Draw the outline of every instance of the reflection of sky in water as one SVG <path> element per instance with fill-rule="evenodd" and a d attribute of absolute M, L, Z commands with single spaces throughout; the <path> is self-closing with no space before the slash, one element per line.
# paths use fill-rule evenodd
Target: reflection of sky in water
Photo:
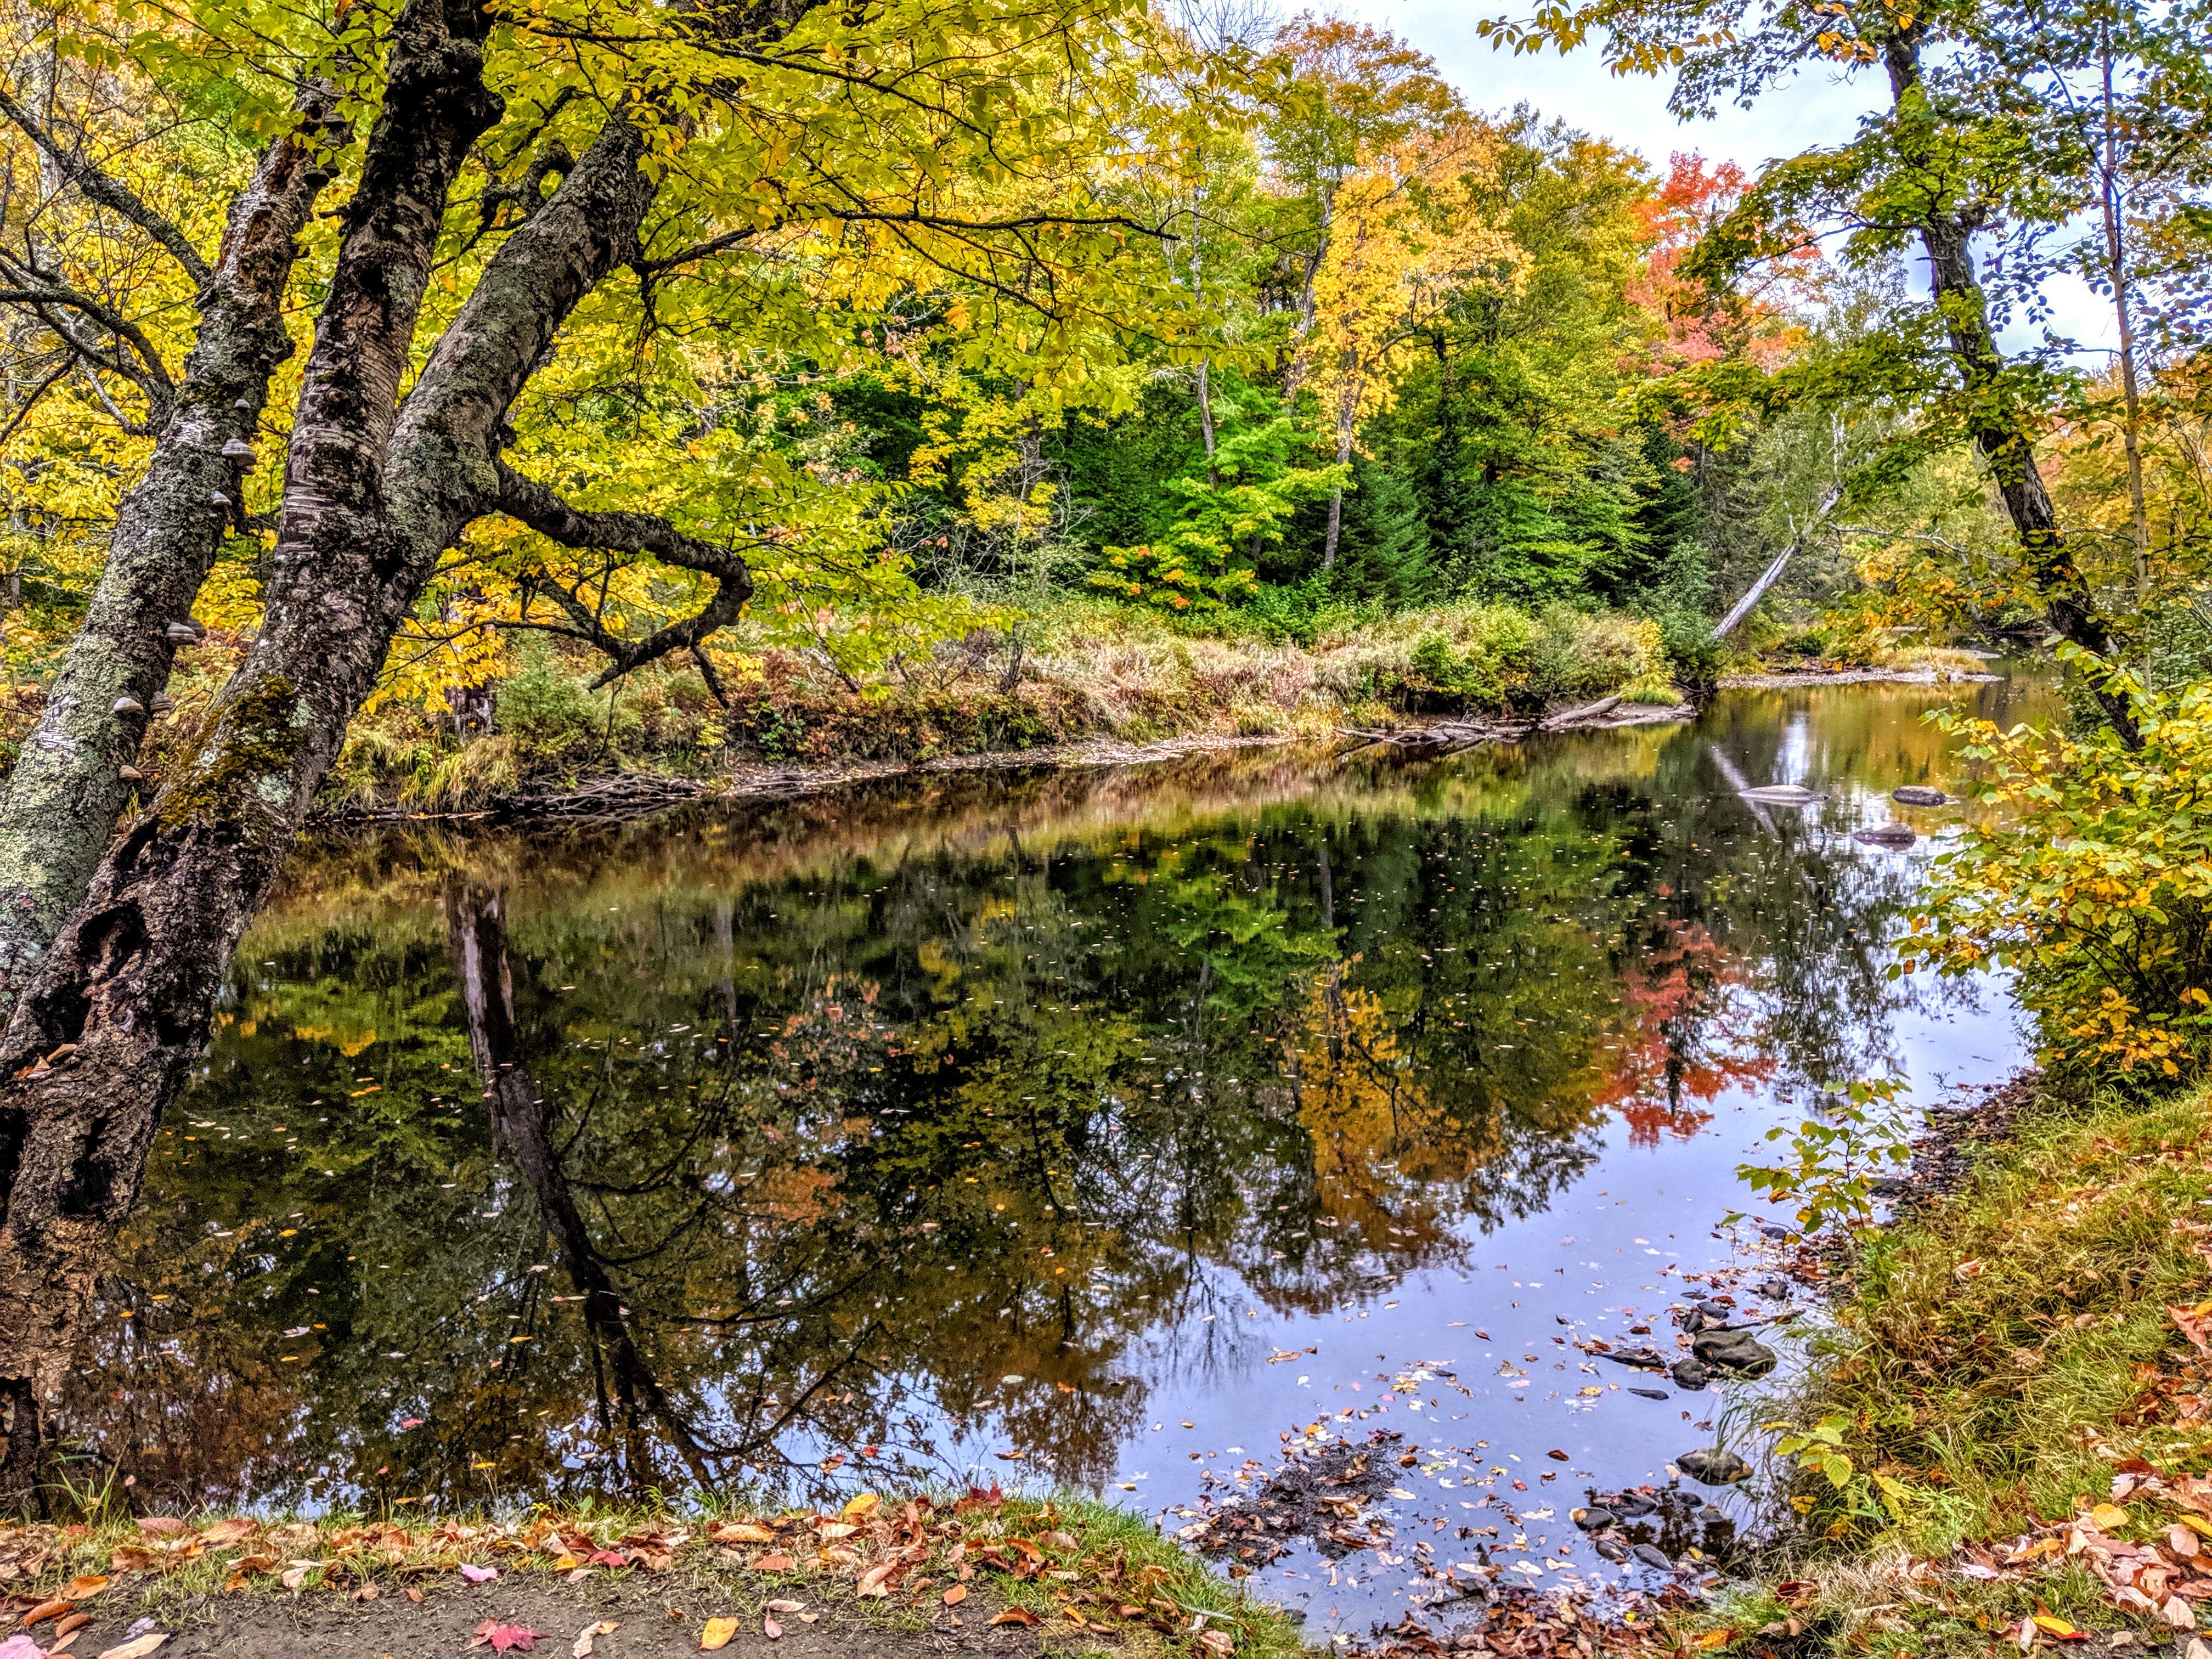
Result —
<path fill-rule="evenodd" d="M 367 842 L 309 862 L 241 952 L 209 1070 L 157 1149 L 117 1310 L 70 1411 L 82 1443 L 181 1501 L 507 1500 L 762 1469 L 769 1425 L 794 1492 L 917 1476 L 1086 1483 L 1180 1528 L 1204 1490 L 1247 1491 L 1293 1436 L 1401 1431 L 1389 1547 L 1328 1562 L 1304 1546 L 1257 1574 L 1261 1592 L 1308 1607 L 1317 1631 L 1362 1630 L 1481 1547 L 1516 1580 L 1613 1577 L 1566 1518 L 1589 1491 L 1664 1481 L 1725 1404 L 1578 1350 L 1584 1337 L 1672 1348 L 1668 1304 L 1696 1299 L 1698 1275 L 1743 1265 L 1717 1221 L 1753 1204 L 1733 1170 L 1818 1099 L 1813 1084 L 1897 1066 L 1918 1098 L 2009 1073 L 2023 1043 L 1993 988 L 1888 982 L 1882 948 L 1931 843 L 1897 854 L 1853 843 L 1850 829 L 1891 817 L 1890 787 L 1945 778 L 1943 739 L 1917 719 L 1942 693 L 1856 690 L 1728 696 L 1697 727 L 1603 733 L 1396 771 L 1344 770 L 1277 750 L 1162 771 L 948 783 L 927 809 L 882 794 L 550 842 Z M 1803 781 L 1827 800 L 1750 812 L 1713 750 L 1752 783 Z M 1971 694 L 2005 724 L 2027 712 L 2020 686 Z M 494 1101 L 478 1069 L 518 1085 Z"/>

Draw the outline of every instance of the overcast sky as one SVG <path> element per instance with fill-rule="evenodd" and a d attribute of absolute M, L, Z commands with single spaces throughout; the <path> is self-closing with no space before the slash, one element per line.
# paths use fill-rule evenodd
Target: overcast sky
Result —
<path fill-rule="evenodd" d="M 1638 152 L 1662 175 L 1673 152 L 1697 151 L 1710 160 L 1732 159 L 1753 175 L 1767 160 L 1849 139 L 1859 118 L 1887 95 L 1880 76 L 1865 73 L 1848 82 L 1826 70 L 1808 70 L 1749 111 L 1724 107 L 1714 119 L 1678 123 L 1666 107 L 1670 81 L 1609 75 L 1595 49 L 1518 56 L 1496 52 L 1475 33 L 1479 20 L 1527 9 L 1496 0 L 1337 0 L 1315 6 L 1388 27 L 1433 57 L 1444 76 L 1478 109 L 1494 110 L 1526 100 L 1545 112 Z M 2057 302 L 2051 325 L 2087 345 L 2104 344 L 2113 330 L 2108 304 L 2070 280 L 2051 296 Z M 2014 348 L 2028 343 L 2025 337 L 2007 338 Z"/>

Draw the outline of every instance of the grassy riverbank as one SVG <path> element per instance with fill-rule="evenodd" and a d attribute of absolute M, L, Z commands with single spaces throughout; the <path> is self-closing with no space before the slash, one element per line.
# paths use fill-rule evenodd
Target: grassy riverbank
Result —
<path fill-rule="evenodd" d="M 724 632 L 706 653 L 714 684 L 694 659 L 673 657 L 595 689 L 600 661 L 531 635 L 510 644 L 483 683 L 424 702 L 389 695 L 359 717 L 325 793 L 331 805 L 463 810 L 499 795 L 632 770 L 715 781 L 741 768 L 903 764 L 1073 744 L 1325 737 L 1340 726 L 1391 726 L 1444 716 L 1538 710 L 1618 694 L 1631 706 L 1677 705 L 1725 672 L 1883 669 L 1961 674 L 1981 665 L 1965 653 L 1936 648 L 1835 651 L 1811 636 L 1777 635 L 1763 652 L 1732 656 L 1633 616 L 1557 607 L 1539 613 L 1474 603 L 1377 616 L 1345 611 L 1293 634 L 1231 612 L 1203 627 L 1098 599 L 1069 599 L 860 676 L 821 653 L 773 643 L 750 623 Z M 170 690 L 176 708 L 155 721 L 138 766 L 153 785 L 182 754 L 246 641 L 219 632 L 182 659 Z M 0 698 L 0 758 L 26 739 L 44 702 L 41 685 L 25 680 Z"/>
<path fill-rule="evenodd" d="M 2185 1641 L 2212 1613 L 2212 1090 L 2154 1103 L 2040 1104 L 2005 1145 L 1983 1150 L 1976 1173 L 1960 1190 L 1873 1242 L 1834 1309 L 1835 1328 L 1807 1385 L 1772 1413 L 1823 1429 L 1786 1486 L 1802 1526 L 1759 1582 L 1698 1616 L 1686 1634 L 1703 1650 L 1750 1654 L 1982 1655 L 1996 1641 Z"/>
<path fill-rule="evenodd" d="M 1285 1615 L 1243 1597 L 1138 1516 L 1079 1498 L 937 1499 L 856 1499 L 842 1510 L 672 1513 L 602 1504 L 514 1518 L 339 1516 L 303 1522 L 110 1515 L 70 1525 L 0 1527 L 0 1582 L 10 1612 L 0 1632 L 25 1632 L 41 1647 L 72 1632 L 69 1650 L 91 1655 L 158 1632 L 161 1653 L 267 1659 L 304 1653 L 449 1653 L 474 1634 L 496 1650 L 586 1652 L 580 1634 L 605 1623 L 589 1649 L 609 1659 L 716 1649 L 898 1659 L 959 1647 L 1004 1654 L 1237 1655 L 1284 1659 L 1304 1650 L 1297 1626 Z"/>

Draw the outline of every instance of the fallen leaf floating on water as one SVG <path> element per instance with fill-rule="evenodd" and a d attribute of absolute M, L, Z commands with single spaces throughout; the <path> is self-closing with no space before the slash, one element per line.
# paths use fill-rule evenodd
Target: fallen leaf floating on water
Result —
<path fill-rule="evenodd" d="M 733 1618 L 708 1619 L 701 1632 L 700 1650 L 718 1650 L 726 1646 L 734 1638 L 738 1628 L 738 1621 Z"/>
<path fill-rule="evenodd" d="M 495 1651 L 511 1651 L 531 1652 L 542 1633 L 532 1628 L 487 1620 L 479 1626 L 470 1644 L 471 1648 L 488 1647 Z"/>
<path fill-rule="evenodd" d="M 617 1620 L 601 1620 L 586 1627 L 578 1633 L 572 1646 L 572 1659 L 590 1659 L 594 1650 L 594 1643 L 597 1637 L 611 1633 L 620 1627 Z"/>
<path fill-rule="evenodd" d="M 165 1644 L 169 1639 L 166 1633 L 154 1632 L 104 1650 L 96 1659 L 143 1659 Z"/>

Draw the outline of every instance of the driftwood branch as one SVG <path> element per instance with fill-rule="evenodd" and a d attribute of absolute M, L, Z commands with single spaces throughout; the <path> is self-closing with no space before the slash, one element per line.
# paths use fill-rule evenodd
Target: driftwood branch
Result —
<path fill-rule="evenodd" d="M 1813 515 L 1801 532 L 1783 549 L 1712 630 L 1715 640 L 1723 639 L 1747 618 L 1784 572 L 1794 556 L 1817 534 L 1841 498 L 1840 486 L 1831 486 L 1821 498 Z"/>

